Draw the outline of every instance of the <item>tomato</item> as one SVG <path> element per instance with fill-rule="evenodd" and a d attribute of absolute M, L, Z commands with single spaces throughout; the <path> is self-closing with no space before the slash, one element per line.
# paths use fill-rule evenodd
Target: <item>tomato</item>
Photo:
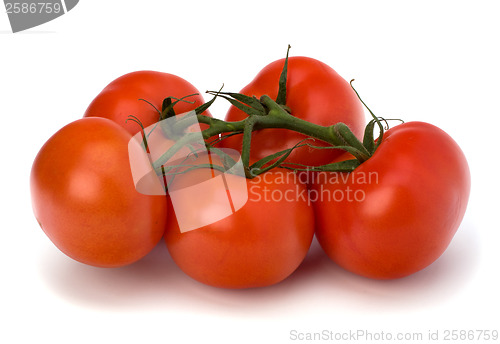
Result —
<path fill-rule="evenodd" d="M 179 225 L 174 216 L 169 217 L 167 230 L 165 234 L 165 242 L 174 261 L 185 273 L 194 279 L 207 285 L 226 288 L 247 288 L 268 286 L 280 282 L 295 271 L 305 257 L 314 235 L 314 223 L 313 210 L 308 201 L 306 187 L 298 181 L 292 172 L 273 170 L 250 180 L 233 174 L 226 174 L 226 185 L 236 185 L 242 181 L 244 188 L 229 188 L 233 200 L 248 195 L 248 199 L 240 209 L 221 219 L 192 230 L 181 232 Z M 194 197 L 186 197 L 181 207 L 184 214 L 176 213 L 177 217 L 187 214 L 193 217 L 193 221 L 202 222 L 208 216 L 217 217 L 217 206 L 224 200 L 226 191 L 215 186 Z M 182 190 L 186 183 L 190 186 L 202 171 L 197 169 L 175 177 Z"/>
<path fill-rule="evenodd" d="M 127 121 L 129 115 L 134 115 L 139 119 L 145 128 L 155 123 L 159 120 L 159 114 L 156 109 L 161 111 L 163 100 L 168 97 L 172 97 L 181 98 L 193 94 L 198 93 L 198 95 L 186 98 L 185 101 L 194 102 L 193 104 L 181 101 L 174 106 L 175 113 L 179 114 L 193 110 L 204 103 L 203 98 L 195 87 L 185 80 L 175 75 L 171 74 L 153 71 L 136 71 L 124 75 L 116 79 L 104 88 L 91 103 L 85 112 L 84 117 L 102 117 L 110 119 L 127 129 L 130 134 L 135 134 L 141 130 L 140 126 L 136 123 L 132 121 Z M 203 114 L 211 116 L 207 109 Z"/>
<path fill-rule="evenodd" d="M 442 255 L 459 227 L 465 212 L 470 190 L 470 175 L 467 162 L 462 151 L 452 138 L 442 130 L 430 124 L 419 122 L 408 122 L 392 128 L 384 133 L 383 140 L 373 156 L 359 166 L 350 174 L 317 174 L 310 196 L 314 203 L 316 218 L 316 235 L 319 243 L 330 258 L 344 268 L 360 275 L 377 279 L 390 279 L 404 277 L 425 268 Z"/>
<path fill-rule="evenodd" d="M 297 117 L 319 125 L 327 126 L 342 122 L 348 125 L 356 136 L 361 137 L 363 133 L 365 122 L 364 111 L 356 95 L 347 82 L 329 66 L 317 60 L 306 57 L 290 57 L 288 62 L 286 106 L 291 110 L 291 114 Z M 263 129 L 253 133 L 252 139 L 251 160 L 258 160 L 279 151 L 292 147 L 307 136 L 285 129 Z M 285 58 L 271 63 L 261 70 L 251 83 L 242 89 L 240 93 L 250 96 L 260 97 L 265 94 L 276 100 L 278 93 L 280 75 L 284 65 Z M 343 152 L 341 150 L 319 149 L 304 146 L 294 150 L 291 155 L 287 158 L 287 162 L 299 163 L 312 166 L 326 164 Z M 242 135 L 237 135 L 228 138 L 221 142 L 221 146 L 241 150 L 242 140 Z M 226 121 L 238 121 L 248 117 L 245 113 L 232 105 L 226 116 Z M 320 141 L 309 141 L 309 143 L 318 146 L 325 146 L 326 144 Z"/>
<path fill-rule="evenodd" d="M 33 164 L 30 179 L 32 202 L 34 213 L 42 229 L 50 239 L 63 253 L 80 262 L 98 267 L 116 267 L 133 263 L 147 254 L 162 238 L 166 224 L 167 201 L 165 196 L 147 196 L 136 191 L 129 162 L 128 144 L 131 137 L 127 131 L 112 121 L 104 118 L 83 118 L 69 124 L 58 131 L 43 146 L 36 157 Z"/>

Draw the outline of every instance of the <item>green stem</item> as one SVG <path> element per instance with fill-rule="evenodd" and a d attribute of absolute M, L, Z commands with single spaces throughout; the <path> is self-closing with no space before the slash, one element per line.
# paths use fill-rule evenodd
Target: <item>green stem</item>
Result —
<path fill-rule="evenodd" d="M 222 120 L 201 115 L 193 116 L 185 119 L 181 119 L 175 123 L 175 132 L 181 132 L 196 123 L 196 119 L 200 123 L 209 125 L 209 128 L 202 131 L 202 137 L 206 140 L 221 134 L 228 133 L 239 132 L 243 133 L 242 160 L 246 172 L 249 172 L 250 151 L 252 135 L 252 131 L 269 128 L 281 128 L 291 130 L 322 141 L 351 153 L 361 163 L 367 160 L 371 154 L 355 136 L 345 124 L 341 123 L 331 126 L 322 126 L 303 120 L 292 115 L 282 106 L 265 94 L 260 100 L 261 104 L 267 109 L 266 115 L 258 115 L 250 116 L 243 120 L 234 122 L 227 122 Z M 176 152 L 187 144 L 191 143 L 199 139 L 199 133 L 188 133 L 182 137 L 152 165 L 156 171 L 171 158 L 173 157 Z"/>
<path fill-rule="evenodd" d="M 298 132 L 310 137 L 318 139 L 336 146 L 339 142 L 335 140 L 334 135 L 330 126 L 327 127 L 318 125 L 301 119 L 294 116 L 289 113 L 267 95 L 263 95 L 261 99 L 262 104 L 268 108 L 269 112 L 267 116 L 263 116 L 258 120 L 259 128 L 282 128 Z"/>
<path fill-rule="evenodd" d="M 172 146 L 155 161 L 153 163 L 153 168 L 157 173 L 161 173 L 161 167 L 167 162 L 182 148 L 191 143 L 195 142 L 199 140 L 199 133 L 193 132 L 195 133 L 188 133 L 181 137 L 179 140 L 175 141 L 174 145 Z"/>
<path fill-rule="evenodd" d="M 250 162 L 250 156 L 251 142 L 252 134 L 256 122 L 259 117 L 253 116 L 255 117 L 248 117 L 245 123 L 243 133 L 243 138 L 241 158 L 243 166 L 244 166 L 245 174 L 248 178 L 251 178 L 250 170 L 249 166 Z"/>
<path fill-rule="evenodd" d="M 290 114 L 281 106 L 276 103 L 269 97 L 265 95 L 261 97 L 261 101 L 269 110 L 268 116 L 263 117 L 259 123 L 264 122 L 266 128 L 283 128 L 298 132 L 310 137 L 326 142 L 333 146 L 349 147 L 347 150 L 357 158 L 361 163 L 367 160 L 370 156 L 369 152 L 344 123 L 339 123 L 332 126 L 321 126 L 298 118 Z"/>

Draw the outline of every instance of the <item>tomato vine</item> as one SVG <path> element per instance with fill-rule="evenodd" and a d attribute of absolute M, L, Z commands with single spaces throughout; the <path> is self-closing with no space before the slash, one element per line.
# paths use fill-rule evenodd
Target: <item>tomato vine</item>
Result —
<path fill-rule="evenodd" d="M 209 127 L 201 131 L 202 137 L 206 142 L 207 148 L 212 150 L 219 155 L 224 155 L 223 151 L 216 149 L 217 143 L 232 135 L 243 135 L 241 156 L 246 178 L 253 178 L 273 168 L 278 167 L 301 171 L 316 171 L 351 172 L 362 163 L 370 158 L 382 141 L 384 132 L 383 122 L 388 122 L 383 118 L 377 117 L 363 101 L 352 84 L 355 79 L 350 80 L 350 85 L 361 103 L 369 112 L 372 118 L 365 127 L 364 134 L 361 142 L 346 124 L 341 122 L 326 126 L 318 125 L 294 116 L 286 105 L 288 61 L 290 46 L 288 46 L 285 62 L 279 80 L 279 90 L 275 100 L 265 94 L 259 98 L 238 93 L 217 91 L 206 91 L 214 97 L 195 109 L 195 116 L 181 117 L 175 121 L 172 128 L 166 127 L 162 128 L 165 134 L 176 142 L 156 160 L 152 164 L 157 174 L 165 174 L 164 165 L 182 148 L 199 139 L 199 133 L 186 133 L 186 129 L 196 123 L 203 124 Z M 294 146 L 267 156 L 250 164 L 250 153 L 252 145 L 252 132 L 269 128 L 277 128 L 289 130 L 308 136 Z M 293 150 L 303 146 L 307 146 L 317 149 L 341 149 L 351 154 L 354 158 L 350 160 L 343 161 L 316 166 L 311 166 L 288 162 L 287 158 Z M 223 98 L 248 115 L 245 119 L 238 121 L 227 121 L 203 115 L 217 98 Z M 169 118 L 175 118 L 174 105 L 198 94 L 191 94 L 179 99 L 170 97 L 165 98 L 161 111 L 158 110 L 160 121 Z M 378 138 L 374 139 L 375 125 L 378 125 Z M 326 146 L 313 144 L 319 140 L 329 145 Z M 225 155 L 224 159 L 234 163 L 231 157 Z M 172 133 L 183 133 L 176 135 Z"/>

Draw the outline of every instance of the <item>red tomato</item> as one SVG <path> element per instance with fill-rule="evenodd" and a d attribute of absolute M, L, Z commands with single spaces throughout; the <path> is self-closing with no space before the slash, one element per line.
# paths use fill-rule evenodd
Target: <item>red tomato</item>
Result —
<path fill-rule="evenodd" d="M 226 288 L 247 288 L 267 286 L 280 282 L 295 271 L 305 257 L 314 235 L 314 221 L 312 208 L 309 204 L 306 187 L 298 182 L 293 173 L 273 170 L 251 180 L 243 179 L 248 187 L 248 201 L 237 211 L 218 221 L 199 228 L 181 233 L 179 226 L 174 216 L 169 217 L 165 240 L 169 251 L 176 264 L 187 274 L 196 280 L 208 285 Z M 183 205 L 184 211 L 189 212 L 195 220 L 203 220 L 207 215 L 206 200 L 215 199 L 222 201 L 225 196 L 220 195 L 220 189 L 213 188 L 205 191 L 198 202 L 193 202 L 193 198 L 186 198 Z M 190 186 L 202 171 L 198 169 L 178 176 L 176 181 L 183 187 L 186 180 Z M 234 185 L 240 176 L 226 174 L 226 185 Z M 238 193 L 247 192 L 247 188 L 235 189 L 231 188 L 232 197 L 240 197 Z"/>
<path fill-rule="evenodd" d="M 374 155 L 350 174 L 324 174 L 316 180 L 310 195 L 314 203 L 316 218 L 316 234 L 318 241 L 329 257 L 345 269 L 364 276 L 379 279 L 392 279 L 406 276 L 425 268 L 441 256 L 451 241 L 460 224 L 466 209 L 470 188 L 470 176 L 467 162 L 460 148 L 450 136 L 437 127 L 421 122 L 408 122 L 390 129 L 385 134 L 382 142 Z"/>
<path fill-rule="evenodd" d="M 365 124 L 364 111 L 356 95 L 348 83 L 329 66 L 317 60 L 306 57 L 290 57 L 288 61 L 287 94 L 286 105 L 291 109 L 291 114 L 297 117 L 319 125 L 327 126 L 342 122 L 349 126 L 356 136 L 362 137 Z M 258 160 L 279 151 L 292 147 L 307 136 L 285 129 L 264 129 L 253 133 L 252 139 L 251 160 Z M 277 97 L 279 85 L 278 84 L 285 59 L 281 59 L 268 65 L 260 71 L 253 81 L 239 92 L 243 94 L 260 98 L 265 93 L 273 99 Z M 286 161 L 314 166 L 328 163 L 343 152 L 339 150 L 323 149 L 315 149 L 304 146 L 294 150 Z M 242 140 L 242 135 L 237 135 L 228 138 L 221 142 L 221 146 L 241 150 Z M 248 117 L 245 113 L 235 107 L 231 106 L 226 116 L 226 121 L 238 121 Z M 308 141 L 315 146 L 327 145 L 320 141 Z"/>
<path fill-rule="evenodd" d="M 110 119 L 114 121 L 128 130 L 130 134 L 135 134 L 141 130 L 140 126 L 136 123 L 132 121 L 127 121 L 128 115 L 134 115 L 139 119 L 145 128 L 155 123 L 159 120 L 159 114 L 155 107 L 161 111 L 163 100 L 167 97 L 172 97 L 181 98 L 191 94 L 200 93 L 195 87 L 185 80 L 177 76 L 171 74 L 153 71 L 136 71 L 124 75 L 116 79 L 104 88 L 91 103 L 85 112 L 84 117 L 102 117 Z M 185 101 L 195 102 L 192 104 L 181 101 L 174 106 L 175 113 L 179 114 L 193 110 L 204 103 L 203 97 L 200 95 L 189 97 Z M 211 116 L 207 109 L 203 114 Z"/>
<path fill-rule="evenodd" d="M 40 226 L 54 244 L 69 257 L 86 264 L 102 267 L 114 267 L 126 265 L 136 261 L 146 255 L 161 239 L 165 229 L 166 222 L 167 202 L 165 196 L 149 196 L 141 194 L 135 190 L 129 162 L 128 146 L 131 136 L 126 130 L 110 120 L 102 118 L 83 118 L 65 126 L 50 138 L 41 149 L 33 164 L 30 181 L 33 209 Z"/>

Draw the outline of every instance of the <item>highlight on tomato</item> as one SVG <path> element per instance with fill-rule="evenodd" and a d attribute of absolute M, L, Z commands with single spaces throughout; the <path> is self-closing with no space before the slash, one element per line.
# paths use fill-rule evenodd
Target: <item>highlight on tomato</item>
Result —
<path fill-rule="evenodd" d="M 208 187 L 197 198 L 187 197 L 177 200 L 177 206 L 190 214 L 193 222 L 200 223 L 209 218 L 220 218 L 220 220 L 186 231 L 181 230 L 175 216 L 168 217 L 168 228 L 165 233 L 165 242 L 172 258 L 182 271 L 199 282 L 216 287 L 237 289 L 269 286 L 280 282 L 293 273 L 304 259 L 309 249 L 314 233 L 314 220 L 313 211 L 308 200 L 306 186 L 298 181 L 294 172 L 283 170 L 273 170 L 252 179 L 233 174 L 224 174 L 225 183 Z M 198 168 L 176 176 L 171 187 L 185 189 L 194 184 L 206 182 L 207 174 L 217 178 L 221 177 L 221 170 Z M 236 199 L 247 199 L 246 203 L 227 214 L 228 198 L 233 205 Z M 219 216 L 216 212 L 222 212 L 225 216 Z M 223 184 L 230 186 L 225 190 Z"/>
<path fill-rule="evenodd" d="M 440 129 L 430 124 L 421 122 L 408 122 L 396 126 L 386 131 L 380 144 L 373 155 L 350 173 L 319 173 L 315 178 L 311 192 L 316 218 L 316 236 L 322 248 L 333 261 L 344 268 L 359 275 L 377 279 L 393 279 L 407 276 L 425 268 L 441 256 L 450 243 L 464 216 L 470 192 L 470 175 L 468 165 L 462 150 L 450 136 Z"/>
<path fill-rule="evenodd" d="M 318 125 L 329 126 L 341 122 L 346 124 L 356 136 L 361 137 L 365 124 L 365 119 L 363 107 L 347 81 L 342 78 L 336 71 L 326 64 L 313 58 L 300 56 L 292 57 L 288 57 L 273 62 L 263 68 L 251 82 L 239 92 L 244 95 L 255 96 L 258 100 L 261 96 L 266 95 L 275 100 L 284 109 L 295 117 Z M 308 136 L 294 131 L 279 128 L 273 129 L 255 130 L 252 135 L 252 142 L 251 159 L 257 161 L 276 152 L 293 147 Z M 309 141 L 310 145 L 304 145 L 293 150 L 286 162 L 313 166 L 327 164 L 344 151 L 336 149 L 316 149 L 310 146 L 329 146 L 324 142 L 318 139 Z M 238 121 L 247 118 L 248 114 L 239 107 L 232 105 L 225 116 L 226 121 Z M 240 134 L 226 138 L 221 143 L 221 147 L 232 148 L 241 151 L 243 138 Z"/>
<path fill-rule="evenodd" d="M 130 264 L 140 259 L 150 252 L 161 239 L 164 233 L 167 219 L 167 201 L 165 196 L 152 196 L 142 194 L 136 191 L 130 168 L 128 147 L 131 136 L 125 129 L 109 119 L 92 117 L 77 120 L 67 125 L 54 134 L 43 146 L 35 158 L 31 171 L 30 182 L 33 210 L 38 223 L 48 237 L 63 253 L 80 262 L 99 267 L 117 267 Z"/>
<path fill-rule="evenodd" d="M 145 127 L 150 126 L 163 119 L 175 109 L 175 113 L 179 114 L 191 111 L 204 104 L 204 100 L 199 91 L 191 83 L 176 75 L 162 72 L 145 70 L 128 73 L 117 78 L 107 85 L 92 101 L 84 113 L 84 117 L 101 117 L 110 119 L 122 126 L 133 136 L 142 129 L 135 121 L 131 121 L 129 116 L 133 116 Z M 209 110 L 205 110 L 202 114 L 211 117 Z"/>

